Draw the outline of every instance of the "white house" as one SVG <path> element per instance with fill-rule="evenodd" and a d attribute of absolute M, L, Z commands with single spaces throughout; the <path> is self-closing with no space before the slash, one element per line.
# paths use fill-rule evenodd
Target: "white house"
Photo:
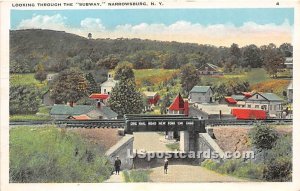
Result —
<path fill-rule="evenodd" d="M 194 86 L 190 92 L 189 95 L 189 100 L 190 102 L 199 103 L 209 103 L 213 102 L 213 91 L 211 87 L 209 86 Z"/>
<path fill-rule="evenodd" d="M 282 107 L 283 99 L 273 93 L 255 93 L 249 98 L 245 101 L 245 108 L 261 109 L 267 111 L 270 117 L 274 117 L 281 118 L 282 111 Z"/>
<path fill-rule="evenodd" d="M 285 65 L 287 69 L 293 69 L 293 57 L 286 57 L 284 62 L 284 66 Z"/>
<path fill-rule="evenodd" d="M 108 75 L 108 79 L 104 82 L 101 84 L 101 93 L 106 94 L 110 94 L 112 90 L 113 86 L 114 88 L 115 86 L 116 85 L 118 81 L 116 80 L 114 80 L 113 75 L 113 73 L 109 72 Z"/>

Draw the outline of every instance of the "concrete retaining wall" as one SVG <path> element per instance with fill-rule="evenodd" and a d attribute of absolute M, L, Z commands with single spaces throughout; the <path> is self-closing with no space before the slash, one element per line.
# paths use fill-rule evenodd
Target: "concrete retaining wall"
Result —
<path fill-rule="evenodd" d="M 211 158 L 212 160 L 221 161 L 224 156 L 224 152 L 223 151 L 218 145 L 211 137 L 208 133 L 199 133 L 198 144 L 199 146 L 198 150 L 203 152 L 206 151 L 214 152 L 218 153 L 219 157 L 220 158 Z M 202 161 L 206 159 L 203 156 Z"/>
<path fill-rule="evenodd" d="M 133 135 L 129 135 L 127 134 L 119 141 L 106 152 L 105 154 L 108 156 L 111 163 L 114 164 L 114 163 L 116 156 L 119 156 L 119 158 L 121 161 L 121 170 L 126 169 L 132 169 L 133 165 L 133 159 L 128 156 L 128 151 L 130 151 L 130 155 L 132 155 L 133 151 L 133 142 L 134 138 Z"/>

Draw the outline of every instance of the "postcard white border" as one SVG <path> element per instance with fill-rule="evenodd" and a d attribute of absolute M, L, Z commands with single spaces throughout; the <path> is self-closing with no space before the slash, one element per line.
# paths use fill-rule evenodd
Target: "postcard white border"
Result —
<path fill-rule="evenodd" d="M 1 19 L 0 32 L 1 30 L 0 75 L 1 84 L 0 93 L 0 105 L 1 161 L 1 190 L 24 190 L 37 191 L 69 190 L 73 191 L 78 190 L 122 190 L 171 190 L 175 191 L 180 190 L 199 190 L 203 191 L 210 190 L 249 190 L 260 190 L 264 191 L 269 190 L 300 190 L 300 185 L 298 180 L 300 176 L 300 140 L 298 137 L 300 134 L 300 119 L 296 116 L 300 116 L 299 99 L 294 99 L 294 103 L 293 150 L 293 182 L 289 183 L 277 183 L 269 182 L 255 183 L 251 182 L 235 183 L 102 183 L 96 184 L 70 183 L 59 184 L 55 183 L 49 184 L 9 184 L 9 162 L 8 158 L 9 154 L 9 144 L 8 140 L 9 136 L 9 100 L 9 39 L 10 17 L 11 2 L 63 2 L 61 1 L 39 1 L 35 0 L 27 1 L 1 1 L 0 8 Z M 300 80 L 299 74 L 300 68 L 299 64 L 300 42 L 299 36 L 300 32 L 300 14 L 299 10 L 300 4 L 300 0 L 248 0 L 250 1 L 242 0 L 207 0 L 169 1 L 165 0 L 162 9 L 175 8 L 263 8 L 282 8 L 287 7 L 294 8 L 294 33 L 293 37 L 294 55 L 294 98 L 300 98 L 300 90 L 299 86 Z M 74 7 L 46 7 L 42 8 L 38 8 L 39 10 L 48 9 L 74 9 Z M 161 8 L 159 7 L 128 7 L 119 7 L 121 9 L 134 8 L 138 9 L 143 8 Z M 83 0 L 81 1 L 71 1 L 74 2 L 99 2 L 96 0 Z M 36 8 L 21 8 L 19 9 L 38 9 Z M 89 8 L 88 9 L 100 9 L 99 7 Z M 111 7 L 111 9 L 117 9 L 118 7 Z M 87 9 L 83 8 L 76 7 L 76 9 Z M 280 5 L 276 5 L 278 1 Z M 72 2 L 69 0 L 65 2 Z"/>

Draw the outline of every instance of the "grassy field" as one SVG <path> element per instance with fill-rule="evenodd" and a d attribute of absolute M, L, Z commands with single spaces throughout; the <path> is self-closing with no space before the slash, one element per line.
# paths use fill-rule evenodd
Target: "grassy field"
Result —
<path fill-rule="evenodd" d="M 26 74 L 10 74 L 10 84 L 19 85 L 33 85 L 38 88 L 45 88 L 43 87 L 47 86 L 47 81 L 43 81 L 42 83 L 34 78 L 34 73 L 30 73 Z"/>
<path fill-rule="evenodd" d="M 144 83 L 148 83 L 154 85 L 158 83 L 166 81 L 172 77 L 174 75 L 178 74 L 179 70 L 175 70 L 157 69 L 141 69 L 139 70 L 134 70 L 134 72 L 136 80 L 136 84 L 140 87 Z"/>
<path fill-rule="evenodd" d="M 112 167 L 103 153 L 101 153 L 92 145 L 82 139 L 81 137 L 74 133 L 69 132 L 64 129 L 59 129 L 53 126 L 35 127 L 30 127 L 16 127 L 11 129 L 9 134 L 10 148 L 9 152 L 10 166 L 9 172 L 10 182 L 35 183 L 69 182 L 102 182 L 110 177 L 112 171 Z"/>
<path fill-rule="evenodd" d="M 275 79 L 272 79 L 265 81 L 252 85 L 250 88 L 253 90 L 261 92 L 272 92 L 276 94 L 281 97 L 283 97 L 283 91 L 286 91 L 288 86 L 290 82 L 290 80 Z"/>

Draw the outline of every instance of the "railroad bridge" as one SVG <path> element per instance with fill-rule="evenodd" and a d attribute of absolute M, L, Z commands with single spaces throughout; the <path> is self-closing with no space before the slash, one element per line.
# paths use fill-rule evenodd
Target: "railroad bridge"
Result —
<path fill-rule="evenodd" d="M 124 132 L 128 134 L 132 134 L 134 132 L 160 132 L 175 131 L 180 132 L 180 150 L 185 152 L 190 151 L 198 151 L 199 147 L 198 146 L 199 137 L 199 133 L 206 133 L 205 125 L 205 121 L 194 117 L 187 117 L 183 115 L 124 115 L 125 123 L 125 127 Z"/>

